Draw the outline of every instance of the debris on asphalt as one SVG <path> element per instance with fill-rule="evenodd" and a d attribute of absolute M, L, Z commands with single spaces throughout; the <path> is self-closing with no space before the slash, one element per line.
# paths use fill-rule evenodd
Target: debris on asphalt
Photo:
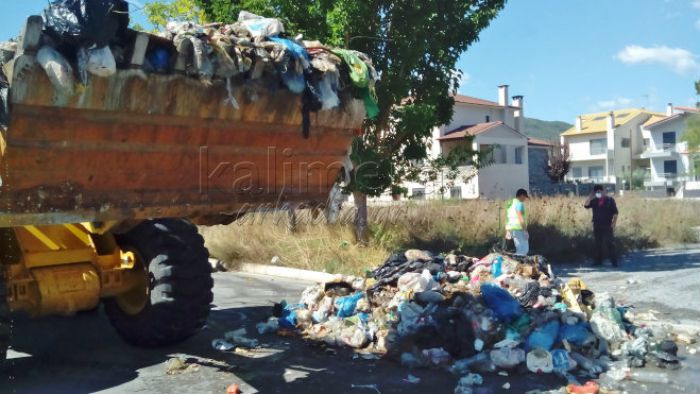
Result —
<path fill-rule="evenodd" d="M 598 385 L 593 379 L 604 381 L 606 389 L 615 390 L 624 379 L 663 381 L 662 375 L 646 375 L 635 369 L 650 363 L 662 368 L 673 369 L 681 365 L 673 335 L 680 342 L 690 342 L 690 336 L 680 337 L 670 331 L 635 325 L 628 318 L 631 307 L 620 305 L 607 293 L 594 293 L 578 278 L 565 281 L 556 277 L 543 257 L 492 253 L 482 258 L 453 255 L 436 255 L 426 251 L 411 250 L 388 257 L 384 264 L 362 277 L 350 276 L 307 288 L 297 303 L 282 302 L 274 307 L 274 318 L 279 319 L 279 326 L 331 347 L 348 347 L 364 354 L 374 354 L 397 361 L 406 368 L 445 368 L 460 377 L 455 393 L 471 393 L 472 386 L 483 383 L 480 373 L 516 373 L 557 374 L 568 381 L 572 390 L 588 392 Z"/>
<path fill-rule="evenodd" d="M 351 384 L 351 388 L 358 389 L 372 390 L 376 392 L 377 394 L 381 394 L 378 385 L 374 384 Z"/>
<path fill-rule="evenodd" d="M 176 375 L 186 373 L 196 372 L 200 370 L 200 365 L 196 363 L 189 363 L 185 360 L 179 357 L 175 357 L 168 360 L 166 364 L 166 375 Z"/>
<path fill-rule="evenodd" d="M 224 334 L 225 340 L 233 344 L 237 347 L 252 348 L 257 348 L 259 345 L 259 341 L 256 339 L 252 339 L 247 337 L 247 330 L 244 328 L 242 328 L 237 330 L 228 332 Z"/>
<path fill-rule="evenodd" d="M 227 387 L 226 394 L 241 394 L 241 392 L 238 384 L 231 384 L 231 385 Z"/>
<path fill-rule="evenodd" d="M 221 339 L 213 339 L 211 343 L 213 348 L 216 350 L 223 351 L 229 351 L 234 349 L 235 345 L 225 340 Z"/>
<path fill-rule="evenodd" d="M 421 382 L 421 380 L 419 377 L 409 374 L 406 379 L 403 380 L 405 381 L 412 384 L 417 384 Z"/>

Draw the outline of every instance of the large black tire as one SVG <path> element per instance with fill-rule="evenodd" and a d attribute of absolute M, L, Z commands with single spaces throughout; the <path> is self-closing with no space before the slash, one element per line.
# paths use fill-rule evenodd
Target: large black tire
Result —
<path fill-rule="evenodd" d="M 138 260 L 142 261 L 142 270 L 146 271 L 150 291 L 143 307 L 140 311 L 125 311 L 115 297 L 105 300 L 105 311 L 115 329 L 130 344 L 146 347 L 158 347 L 183 341 L 193 335 L 205 325 L 213 298 L 212 290 L 213 284 L 207 250 L 204 246 L 204 240 L 198 233 L 196 227 L 187 221 L 179 219 L 158 219 L 144 221 L 127 233 L 116 237 L 121 249 L 135 251 Z"/>

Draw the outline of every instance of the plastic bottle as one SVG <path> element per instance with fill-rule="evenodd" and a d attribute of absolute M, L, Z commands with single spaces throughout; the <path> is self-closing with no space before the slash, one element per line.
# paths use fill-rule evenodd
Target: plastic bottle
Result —
<path fill-rule="evenodd" d="M 491 268 L 492 268 L 492 273 L 494 277 L 495 278 L 499 277 L 502 273 L 502 268 L 503 260 L 502 256 L 498 256 L 494 261 Z"/>
<path fill-rule="evenodd" d="M 656 383 L 667 384 L 669 383 L 669 379 L 667 374 L 663 372 L 655 372 L 649 371 L 637 370 L 630 373 L 630 379 L 638 382 L 647 383 Z"/>

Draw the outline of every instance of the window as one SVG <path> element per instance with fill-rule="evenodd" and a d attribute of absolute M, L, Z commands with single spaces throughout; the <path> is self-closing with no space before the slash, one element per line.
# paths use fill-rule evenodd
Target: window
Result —
<path fill-rule="evenodd" d="M 590 140 L 590 155 L 598 155 L 605 154 L 607 150 L 607 140 L 606 138 L 602 138 L 600 139 L 594 139 Z"/>
<path fill-rule="evenodd" d="M 572 177 L 575 178 L 581 178 L 582 176 L 582 168 L 580 167 L 573 167 L 572 170 Z"/>
<path fill-rule="evenodd" d="M 675 148 L 676 140 L 676 133 L 673 131 L 669 132 L 664 132 L 662 136 L 663 140 L 663 149 L 665 150 L 669 150 Z"/>
<path fill-rule="evenodd" d="M 589 167 L 588 172 L 589 179 L 590 178 L 596 180 L 601 180 L 604 176 L 604 167 L 600 166 L 596 166 L 592 167 Z"/>
<path fill-rule="evenodd" d="M 411 194 L 412 199 L 419 200 L 425 200 L 425 188 L 413 188 L 411 191 L 412 196 Z"/>
<path fill-rule="evenodd" d="M 675 160 L 667 160 L 665 161 L 664 162 L 664 171 L 665 175 L 667 178 L 674 177 L 676 176 L 678 172 L 677 165 L 677 161 Z"/>
<path fill-rule="evenodd" d="M 461 188 L 460 186 L 450 187 L 450 198 L 453 199 L 461 199 L 462 197 Z"/>
<path fill-rule="evenodd" d="M 631 139 L 629 138 L 622 138 L 621 141 L 621 147 L 624 148 L 630 148 L 631 144 Z"/>
<path fill-rule="evenodd" d="M 504 146 L 498 145 L 494 147 L 493 154 L 493 159 L 495 164 L 506 164 L 507 162 L 507 154 L 506 147 Z"/>
<path fill-rule="evenodd" d="M 514 158 L 515 164 L 523 164 L 523 157 L 524 147 L 516 147 L 515 149 L 515 153 Z"/>
<path fill-rule="evenodd" d="M 650 146 L 650 139 L 648 138 L 644 138 L 643 141 L 643 146 L 645 149 L 645 150 L 649 148 Z"/>

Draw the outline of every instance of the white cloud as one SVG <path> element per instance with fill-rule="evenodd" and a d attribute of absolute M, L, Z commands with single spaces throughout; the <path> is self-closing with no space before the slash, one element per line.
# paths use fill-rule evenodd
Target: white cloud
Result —
<path fill-rule="evenodd" d="M 636 45 L 628 45 L 615 56 L 620 61 L 626 64 L 659 64 L 667 67 L 679 74 L 686 74 L 696 72 L 700 72 L 700 66 L 695 55 L 686 49 L 678 48 L 671 48 L 666 46 L 644 47 Z"/>
<path fill-rule="evenodd" d="M 700 0 L 693 0 L 691 3 L 691 5 L 693 8 L 700 9 Z"/>
<path fill-rule="evenodd" d="M 628 106 L 632 103 L 632 99 L 624 97 L 618 97 L 613 99 L 597 101 L 596 104 L 597 109 L 604 110 L 612 109 L 617 108 Z"/>
<path fill-rule="evenodd" d="M 461 82 L 461 85 L 465 85 L 468 84 L 471 78 L 471 76 L 469 73 L 465 72 L 463 72 L 460 82 Z"/>

